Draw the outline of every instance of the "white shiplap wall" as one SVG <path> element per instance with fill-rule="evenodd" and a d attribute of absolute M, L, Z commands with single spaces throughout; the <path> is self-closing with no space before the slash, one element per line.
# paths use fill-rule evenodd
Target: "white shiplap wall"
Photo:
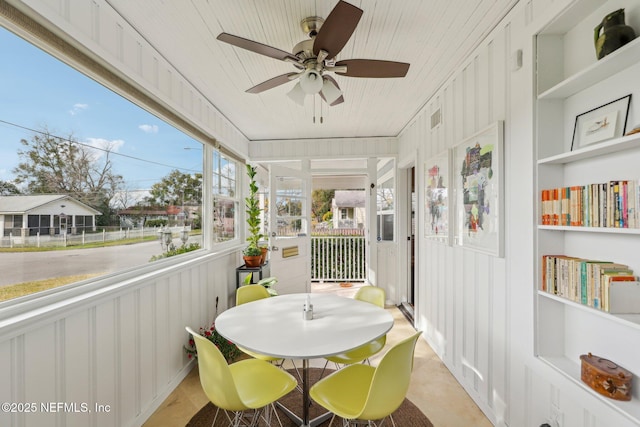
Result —
<path fill-rule="evenodd" d="M 26 312 L 19 316 L 3 320 L 0 333 L 0 402 L 32 402 L 38 404 L 35 413 L 14 413 L 0 412 L 0 426 L 108 426 L 117 427 L 141 425 L 184 377 L 192 367 L 182 348 L 189 338 L 184 328 L 188 325 L 196 329 L 213 321 L 215 313 L 215 300 L 219 296 L 219 311 L 227 309 L 227 295 L 232 295 L 235 284 L 235 270 L 229 267 L 237 264 L 237 253 L 196 257 L 180 263 L 166 263 L 155 271 L 122 281 L 112 277 L 113 285 L 95 293 L 64 302 L 62 306 Z M 80 412 L 82 403 L 88 404 L 91 413 L 61 411 L 47 414 L 39 404 L 49 402 L 76 403 Z M 109 413 L 95 413 L 94 404 L 110 405 Z"/>
<path fill-rule="evenodd" d="M 505 258 L 498 258 L 424 239 L 424 212 L 419 212 L 417 232 L 420 256 L 417 289 L 416 324 L 444 362 L 481 408 L 497 426 L 537 427 L 550 419 L 552 405 L 562 414 L 562 427 L 634 426 L 632 422 L 607 407 L 606 401 L 587 392 L 534 357 L 534 266 L 533 241 L 535 217 L 533 125 L 534 121 L 533 102 L 534 73 L 533 66 L 533 34 L 570 4 L 570 0 L 529 0 L 518 4 L 481 45 L 438 91 L 400 136 L 399 155 L 400 163 L 418 153 L 417 181 L 418 185 L 418 206 L 424 206 L 424 164 L 426 160 L 448 149 L 497 120 L 505 121 L 504 209 Z M 442 125 L 430 130 L 430 116 L 438 108 L 442 108 Z M 512 68 L 516 50 L 523 50 L 523 66 L 519 69 Z M 622 2 L 611 1 L 611 10 L 624 6 Z"/>
<path fill-rule="evenodd" d="M 276 140 L 272 141 L 258 140 L 249 142 L 249 157 L 253 162 L 268 161 L 279 161 L 309 159 L 341 159 L 352 158 L 365 159 L 371 157 L 395 157 L 398 151 L 398 143 L 396 138 L 382 137 L 378 138 L 348 138 L 289 140 Z"/>
<path fill-rule="evenodd" d="M 449 368 L 486 413 L 497 423 L 505 418 L 504 404 L 508 399 L 508 377 L 506 368 L 509 332 L 507 318 L 508 313 L 506 271 L 506 258 L 499 258 L 424 239 L 424 211 L 420 209 L 418 217 L 418 240 L 420 257 L 417 288 L 416 326 L 424 331 L 427 339 Z M 439 91 L 401 136 L 399 159 L 410 157 L 417 149 L 419 162 L 416 170 L 418 206 L 424 206 L 424 168 L 426 160 L 441 153 L 498 120 L 506 120 L 508 102 L 507 91 L 511 73 L 508 67 L 509 49 L 511 44 L 510 23 L 501 24 L 482 45 Z M 442 124 L 430 130 L 430 117 L 440 107 L 442 115 Z M 512 138 L 506 137 L 505 159 L 513 150 L 509 145 Z M 505 171 L 506 180 L 511 179 L 508 167 Z M 507 122 L 506 130 L 508 136 L 511 123 Z"/>

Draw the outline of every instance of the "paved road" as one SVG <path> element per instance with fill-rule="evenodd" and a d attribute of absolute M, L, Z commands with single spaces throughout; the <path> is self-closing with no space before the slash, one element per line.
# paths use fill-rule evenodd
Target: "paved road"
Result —
<path fill-rule="evenodd" d="M 151 257 L 161 253 L 161 248 L 158 241 L 152 241 L 128 245 L 86 249 L 75 249 L 55 251 L 35 252 L 0 253 L 0 286 L 65 276 L 84 274 L 105 274 L 148 263 Z"/>

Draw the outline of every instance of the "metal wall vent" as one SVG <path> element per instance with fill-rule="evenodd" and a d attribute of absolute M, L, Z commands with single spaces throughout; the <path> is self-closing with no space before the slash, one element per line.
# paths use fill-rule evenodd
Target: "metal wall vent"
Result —
<path fill-rule="evenodd" d="M 431 124 L 431 129 L 433 129 L 440 125 L 442 120 L 441 114 L 441 110 L 439 107 L 435 112 L 431 114 L 431 120 L 430 118 Z"/>

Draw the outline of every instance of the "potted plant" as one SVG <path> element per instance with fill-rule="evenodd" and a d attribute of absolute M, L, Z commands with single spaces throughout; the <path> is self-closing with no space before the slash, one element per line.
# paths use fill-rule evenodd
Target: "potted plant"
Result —
<path fill-rule="evenodd" d="M 259 242 L 264 236 L 260 232 L 260 227 L 261 221 L 260 216 L 261 210 L 259 205 L 258 192 L 258 186 L 255 177 L 257 173 L 256 167 L 250 165 L 246 165 L 247 174 L 250 178 L 249 187 L 249 195 L 245 199 L 245 205 L 246 219 L 248 227 L 248 235 L 246 239 L 249 243 L 243 252 L 243 258 L 247 267 L 257 267 L 261 265 L 261 261 L 262 251 L 259 246 Z"/>

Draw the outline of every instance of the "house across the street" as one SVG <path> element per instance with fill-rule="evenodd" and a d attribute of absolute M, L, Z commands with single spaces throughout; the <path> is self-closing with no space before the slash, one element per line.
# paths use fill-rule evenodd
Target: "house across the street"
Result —
<path fill-rule="evenodd" d="M 0 227 L 3 231 L 3 236 L 23 237 L 41 235 L 51 235 L 78 234 L 84 231 L 95 231 L 97 214 L 101 216 L 101 212 L 67 195 L 52 195 L 4 196 L 0 196 Z"/>

